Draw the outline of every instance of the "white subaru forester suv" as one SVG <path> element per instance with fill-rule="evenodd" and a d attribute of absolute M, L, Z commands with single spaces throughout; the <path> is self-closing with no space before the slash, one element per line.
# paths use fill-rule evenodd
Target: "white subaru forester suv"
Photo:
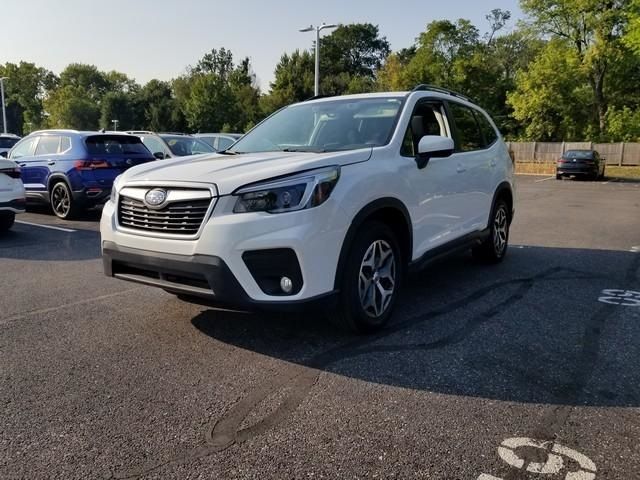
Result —
<path fill-rule="evenodd" d="M 222 153 L 154 162 L 129 169 L 116 180 L 110 200 L 103 209 L 101 227 L 104 268 L 108 276 L 159 287 L 187 301 L 240 310 L 283 309 L 317 306 L 330 309 L 332 315 L 353 331 L 366 332 L 381 328 L 390 317 L 406 271 L 420 268 L 450 252 L 471 248 L 475 256 L 489 262 L 498 262 L 505 256 L 514 206 L 513 166 L 506 145 L 488 115 L 464 96 L 440 88 L 422 85 L 410 92 L 378 93 L 314 99 L 279 110 Z"/>

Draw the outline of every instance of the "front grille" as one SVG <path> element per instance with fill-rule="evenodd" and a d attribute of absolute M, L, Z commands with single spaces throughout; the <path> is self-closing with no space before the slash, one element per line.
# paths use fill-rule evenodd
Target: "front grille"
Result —
<path fill-rule="evenodd" d="M 124 227 L 148 232 L 183 235 L 194 235 L 199 231 L 211 203 L 212 199 L 173 202 L 160 209 L 149 209 L 142 201 L 129 197 L 121 195 L 119 200 L 118 217 L 119 224 Z"/>

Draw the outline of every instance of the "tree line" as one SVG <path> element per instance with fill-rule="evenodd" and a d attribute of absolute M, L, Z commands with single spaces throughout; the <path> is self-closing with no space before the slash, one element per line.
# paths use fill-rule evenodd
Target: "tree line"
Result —
<path fill-rule="evenodd" d="M 512 26 L 510 11 L 495 9 L 486 15 L 486 24 L 481 28 L 464 19 L 432 21 L 418 36 L 413 45 L 394 51 L 377 26 L 368 23 L 342 25 L 320 40 L 322 95 L 409 90 L 421 82 L 446 87 L 471 97 L 491 114 L 506 137 L 513 140 L 559 141 L 640 141 L 640 0 L 520 0 L 521 8 L 528 18 Z M 58 75 L 30 62 L 0 64 L 0 76 L 6 77 L 7 122 L 11 131 L 21 134 L 41 128 L 111 129 L 116 118 L 120 130 L 139 129 L 159 131 L 245 131 L 282 106 L 314 96 L 314 49 L 284 53 L 275 68 L 274 79 L 265 93 L 260 91 L 248 57 L 236 61 L 229 49 L 213 49 L 173 81 L 152 80 L 142 86 L 122 72 L 102 72 L 94 65 L 70 64 Z"/>

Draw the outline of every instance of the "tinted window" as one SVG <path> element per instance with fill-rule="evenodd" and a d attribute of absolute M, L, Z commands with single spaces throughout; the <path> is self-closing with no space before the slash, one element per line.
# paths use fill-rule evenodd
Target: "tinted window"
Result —
<path fill-rule="evenodd" d="M 444 127 L 443 112 L 442 103 L 430 101 L 424 102 L 424 101 L 417 104 L 412 114 L 410 122 L 404 137 L 401 149 L 401 155 L 413 157 L 417 155 L 419 142 L 424 135 L 448 136 Z"/>
<path fill-rule="evenodd" d="M 61 137 L 60 138 L 60 142 L 59 153 L 63 153 L 70 149 L 71 147 L 71 141 L 70 137 L 63 136 Z"/>
<path fill-rule="evenodd" d="M 36 156 L 42 155 L 46 155 L 57 154 L 59 146 L 60 141 L 60 137 L 56 135 L 46 135 L 40 137 L 35 153 Z"/>
<path fill-rule="evenodd" d="M 13 147 L 19 140 L 20 139 L 12 138 L 8 138 L 4 137 L 6 138 L 0 138 L 0 148 L 7 149 L 9 149 Z"/>
<path fill-rule="evenodd" d="M 476 118 L 480 126 L 481 131 L 484 137 L 485 145 L 490 146 L 497 140 L 498 136 L 495 130 L 485 115 L 477 111 L 475 111 Z"/>
<path fill-rule="evenodd" d="M 92 136 L 85 139 L 87 150 L 90 155 L 120 155 L 143 154 L 149 155 L 149 152 L 138 137 L 130 136 L 100 135 L 98 136 Z"/>
<path fill-rule="evenodd" d="M 30 155 L 32 154 L 37 137 L 32 137 L 34 138 L 29 138 L 25 139 L 15 146 L 10 155 L 10 158 L 15 159 Z"/>
<path fill-rule="evenodd" d="M 215 148 L 215 143 L 216 137 L 212 136 L 207 136 L 209 137 L 196 137 L 200 140 Z"/>
<path fill-rule="evenodd" d="M 458 147 L 460 151 L 471 151 L 484 148 L 484 141 L 474 114 L 470 108 L 456 103 L 450 103 L 450 109 L 454 118 L 457 130 L 458 142 Z"/>
<path fill-rule="evenodd" d="M 592 159 L 593 157 L 593 153 L 592 151 L 584 150 L 571 150 L 566 152 L 563 156 L 564 158 L 571 159 Z"/>
<path fill-rule="evenodd" d="M 145 145 L 150 151 L 150 152 L 154 154 L 158 153 L 165 154 L 165 150 L 164 146 L 162 142 L 156 138 L 152 137 L 142 137 L 142 141 Z"/>
<path fill-rule="evenodd" d="M 218 150 L 225 150 L 233 144 L 236 140 L 223 137 L 218 138 Z"/>
<path fill-rule="evenodd" d="M 172 153 L 177 156 L 184 156 L 207 153 L 211 153 L 216 151 L 211 146 L 195 138 L 187 136 L 162 136 Z"/>

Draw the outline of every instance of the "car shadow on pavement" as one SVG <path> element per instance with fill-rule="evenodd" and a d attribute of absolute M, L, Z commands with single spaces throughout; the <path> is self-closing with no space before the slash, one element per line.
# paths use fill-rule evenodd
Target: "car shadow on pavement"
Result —
<path fill-rule="evenodd" d="M 74 221 L 95 222 L 99 222 L 102 214 L 102 206 L 98 206 L 81 211 L 77 216 L 73 218 Z M 61 226 L 68 222 L 59 218 L 52 212 L 50 205 L 31 204 L 27 206 L 27 212 L 45 215 L 51 218 L 49 220 L 63 222 Z M 72 223 L 68 223 L 69 228 L 73 228 Z"/>
<path fill-rule="evenodd" d="M 295 368 L 285 368 L 279 377 L 265 379 L 265 385 L 240 403 L 229 415 L 238 415 L 237 409 L 250 409 L 264 397 L 285 388 L 289 393 L 279 410 L 296 407 L 325 373 L 396 387 L 505 401 L 561 405 L 640 406 L 640 306 L 624 306 L 615 298 L 608 303 L 603 301 L 603 289 L 640 290 L 640 254 L 618 251 L 531 247 L 514 247 L 503 264 L 491 267 L 478 264 L 467 255 L 452 258 L 409 278 L 392 322 L 384 331 L 368 336 L 349 335 L 334 328 L 319 313 L 294 315 L 237 314 L 212 310 L 204 311 L 192 320 L 193 325 L 204 334 L 232 346 L 282 360 Z"/>

